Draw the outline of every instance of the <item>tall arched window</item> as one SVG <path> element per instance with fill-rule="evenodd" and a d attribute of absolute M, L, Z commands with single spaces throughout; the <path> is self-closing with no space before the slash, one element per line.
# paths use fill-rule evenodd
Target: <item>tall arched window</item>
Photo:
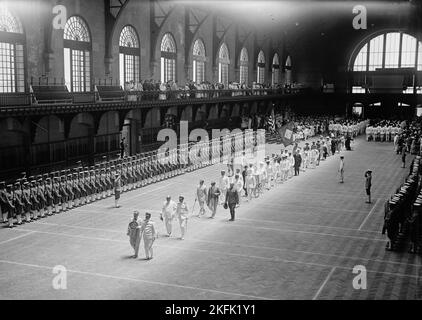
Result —
<path fill-rule="evenodd" d="M 86 23 L 80 16 L 72 16 L 67 21 L 64 30 L 64 65 L 65 83 L 69 90 L 73 92 L 85 92 L 91 90 L 91 37 Z"/>
<path fill-rule="evenodd" d="M 119 56 L 120 78 L 120 83 L 123 88 L 125 87 L 125 83 L 132 81 L 136 83 L 139 82 L 139 39 L 135 29 L 131 26 L 125 26 L 122 30 L 120 34 L 119 45 Z"/>
<path fill-rule="evenodd" d="M 246 48 L 242 48 L 241 52 L 240 53 L 240 81 L 241 85 L 243 83 L 247 84 L 248 82 L 248 53 Z"/>
<path fill-rule="evenodd" d="M 223 84 L 224 84 L 224 88 L 227 89 L 228 87 L 228 70 L 230 62 L 229 56 L 229 52 L 226 44 L 224 42 L 219 49 L 218 72 L 218 81 Z"/>
<path fill-rule="evenodd" d="M 4 93 L 25 92 L 25 76 L 24 51 L 25 39 L 22 26 L 19 20 L 11 14 L 4 4 L 0 4 L 0 93 Z"/>
<path fill-rule="evenodd" d="M 389 32 L 377 36 L 371 39 L 362 45 L 358 53 L 354 58 L 352 69 L 354 71 L 374 71 L 377 69 L 400 68 L 412 68 L 416 67 L 418 71 L 422 71 L 422 42 L 410 35 L 402 32 Z"/>
<path fill-rule="evenodd" d="M 203 42 L 201 39 L 197 39 L 194 43 L 193 50 L 193 81 L 197 83 L 201 83 L 201 82 L 205 81 L 205 47 Z"/>
<path fill-rule="evenodd" d="M 265 57 L 263 51 L 261 50 L 258 55 L 257 68 L 257 83 L 262 84 L 264 84 L 265 78 Z"/>
<path fill-rule="evenodd" d="M 277 53 L 275 53 L 273 58 L 272 67 L 272 85 L 275 85 L 279 83 L 280 75 L 279 57 Z"/>
<path fill-rule="evenodd" d="M 161 81 L 166 82 L 171 80 L 175 80 L 176 76 L 176 60 L 177 54 L 175 42 L 173 37 L 170 33 L 166 33 L 163 37 L 161 43 Z"/>

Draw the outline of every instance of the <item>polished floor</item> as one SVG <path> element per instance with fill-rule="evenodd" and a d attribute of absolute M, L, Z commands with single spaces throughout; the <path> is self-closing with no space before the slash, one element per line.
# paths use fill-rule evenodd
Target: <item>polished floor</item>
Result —
<path fill-rule="evenodd" d="M 229 212 L 220 207 L 215 219 L 191 217 L 189 221 L 188 233 L 184 241 L 177 239 L 180 231 L 175 222 L 174 237 L 164 237 L 164 226 L 157 216 L 166 195 L 171 194 L 175 200 L 182 193 L 192 208 L 196 184 L 201 177 L 207 182 L 218 179 L 221 164 L 209 167 L 121 195 L 121 208 L 115 209 L 111 198 L 12 229 L 4 228 L 0 230 L 0 299 L 418 299 L 422 297 L 421 287 L 422 265 L 421 257 L 407 253 L 385 252 L 386 236 L 381 234 L 385 201 L 403 180 L 409 169 L 400 169 L 400 158 L 393 153 L 391 144 L 368 142 L 358 138 L 354 145 L 354 151 L 344 152 L 346 165 L 344 185 L 338 182 L 337 170 L 339 155 L 330 158 L 315 169 L 307 171 L 268 192 L 250 203 L 242 202 L 235 222 L 228 222 Z M 143 245 L 138 260 L 129 258 L 133 253 L 126 235 L 127 225 L 135 208 L 142 212 L 151 211 L 160 234 L 155 244 L 154 260 L 143 260 Z M 359 290 L 353 288 L 353 268 L 358 265 L 366 267 L 367 289 Z M 66 290 L 53 289 L 54 266 L 63 265 L 67 271 Z M 373 169 L 373 204 L 365 204 L 364 173 L 366 169 Z M 278 150 L 278 146 L 271 144 L 267 146 L 267 154 Z"/>

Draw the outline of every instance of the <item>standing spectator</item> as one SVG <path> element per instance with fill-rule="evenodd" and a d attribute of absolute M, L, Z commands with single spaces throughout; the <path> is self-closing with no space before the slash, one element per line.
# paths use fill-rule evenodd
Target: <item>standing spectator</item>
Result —
<path fill-rule="evenodd" d="M 125 138 L 124 136 L 121 140 L 120 145 L 120 158 L 122 158 L 123 160 L 125 153 Z"/>
<path fill-rule="evenodd" d="M 341 156 L 340 159 L 340 163 L 338 173 L 339 171 L 340 179 L 340 183 L 344 183 L 344 169 L 345 165 L 344 160 L 344 156 Z"/>
<path fill-rule="evenodd" d="M 371 170 L 367 170 L 365 174 L 365 185 L 366 193 L 368 197 L 368 201 L 365 202 L 367 203 L 371 203 L 371 195 L 372 177 L 372 172 Z"/>
<path fill-rule="evenodd" d="M 226 193 L 225 206 L 225 207 L 229 206 L 228 207 L 230 211 L 231 219 L 228 220 L 230 221 L 235 221 L 235 209 L 236 207 L 239 203 L 239 198 L 238 193 L 235 187 L 234 188 L 234 183 L 230 183 L 230 187 Z"/>
<path fill-rule="evenodd" d="M 405 168 L 406 156 L 406 147 L 403 147 L 401 151 L 402 164 L 402 168 Z"/>
<path fill-rule="evenodd" d="M 299 175 L 301 163 L 302 162 L 302 158 L 298 150 L 294 154 L 294 171 L 295 176 Z"/>

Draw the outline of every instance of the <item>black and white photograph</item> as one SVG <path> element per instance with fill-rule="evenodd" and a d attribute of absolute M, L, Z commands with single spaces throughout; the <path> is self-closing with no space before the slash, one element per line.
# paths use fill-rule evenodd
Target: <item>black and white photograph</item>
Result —
<path fill-rule="evenodd" d="M 422 1 L 242 0 L 0 0 L 0 301 L 33 300 L 140 301 L 142 311 L 149 306 L 158 319 L 211 319 L 215 317 L 250 319 L 263 315 L 266 301 L 317 300 L 422 300 Z"/>

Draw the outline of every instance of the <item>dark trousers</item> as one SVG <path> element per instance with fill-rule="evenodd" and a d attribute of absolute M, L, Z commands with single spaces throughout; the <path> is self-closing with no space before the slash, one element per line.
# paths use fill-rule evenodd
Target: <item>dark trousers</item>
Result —
<path fill-rule="evenodd" d="M 295 176 L 299 175 L 300 170 L 300 166 L 294 166 Z"/>
<path fill-rule="evenodd" d="M 231 204 L 230 203 L 228 204 L 229 208 L 232 221 L 233 220 L 235 219 L 235 209 L 236 205 L 235 203 Z"/>

